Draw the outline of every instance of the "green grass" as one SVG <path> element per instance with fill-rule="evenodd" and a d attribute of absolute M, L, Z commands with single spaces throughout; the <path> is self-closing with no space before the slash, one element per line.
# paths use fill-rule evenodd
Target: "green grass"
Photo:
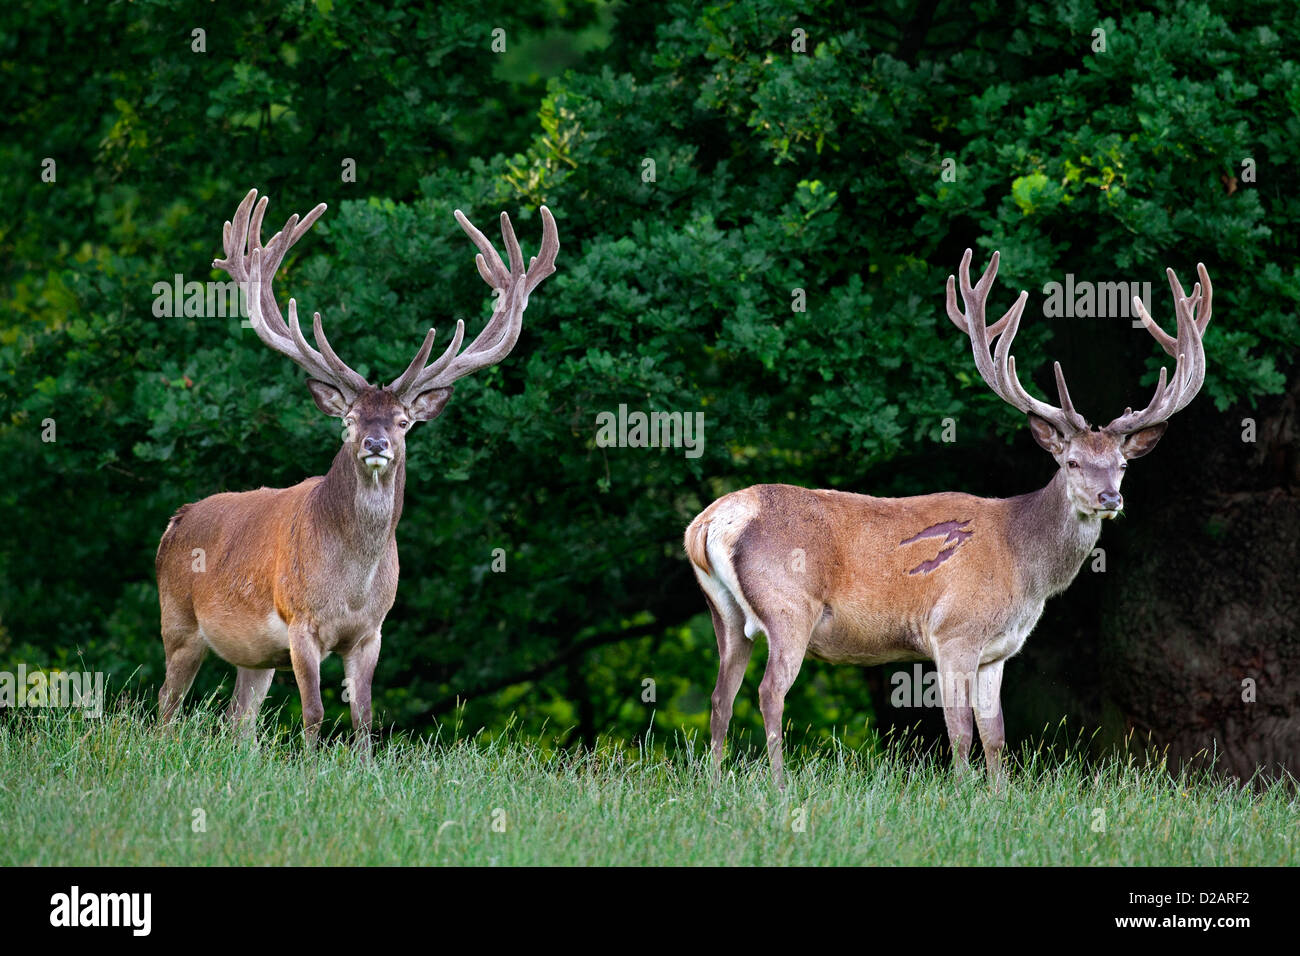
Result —
<path fill-rule="evenodd" d="M 0 720 L 0 865 L 81 865 L 415 865 L 622 864 L 626 865 L 855 864 L 1279 865 L 1296 863 L 1299 807 L 1294 792 L 1277 784 L 1252 790 L 1201 774 L 1176 776 L 1133 760 L 1112 759 L 1091 765 L 1075 754 L 1056 758 L 1042 745 L 1017 754 L 1006 793 L 994 794 L 977 773 L 959 784 L 942 759 L 911 755 L 902 747 L 856 752 L 830 744 L 792 749 L 790 790 L 783 796 L 770 787 L 765 761 L 730 761 L 720 784 L 713 786 L 704 747 L 676 740 L 650 754 L 607 745 L 593 753 L 548 752 L 516 733 L 433 742 L 393 739 L 378 747 L 368 764 L 339 742 L 305 753 L 295 732 L 266 729 L 256 744 L 227 735 L 209 709 L 192 705 L 173 733 L 163 734 L 145 709 L 121 701 L 98 720 L 62 713 L 19 712 Z"/>

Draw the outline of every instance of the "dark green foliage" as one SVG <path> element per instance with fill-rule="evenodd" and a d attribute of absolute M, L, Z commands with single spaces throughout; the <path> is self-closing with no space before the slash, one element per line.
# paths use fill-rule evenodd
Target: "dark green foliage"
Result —
<path fill-rule="evenodd" d="M 1049 355 L 1063 361 L 1079 408 L 1101 422 L 1147 399 L 1160 349 L 1126 320 L 1043 318 L 1043 283 L 1065 280 L 1152 282 L 1154 315 L 1174 328 L 1163 268 L 1170 264 L 1188 286 L 1202 260 L 1217 283 L 1205 395 L 1220 412 L 1283 391 L 1297 343 L 1296 191 L 1290 186 L 1300 135 L 1300 28 L 1286 4 L 996 5 L 941 4 L 928 28 L 897 2 L 872 15 L 839 3 L 625 4 L 614 10 L 539 0 L 466 6 L 335 2 L 267 4 L 236 14 L 213 4 L 134 3 L 70 15 L 53 0 L 0 13 L 0 70 L 5 106 L 0 264 L 6 307 L 0 327 L 0 658 L 52 665 L 73 658 L 155 687 L 163 668 L 151 558 L 168 516 L 182 503 L 222 490 L 290 484 L 329 467 L 338 428 L 315 410 L 296 370 L 231 319 L 154 317 L 153 283 L 213 278 L 221 225 L 251 185 L 271 196 L 267 233 L 322 199 L 332 207 L 281 270 L 279 296 L 323 313 L 332 343 L 361 373 L 387 381 L 403 368 L 431 323 L 445 340 L 457 316 L 477 331 L 489 309 L 452 210 L 460 207 L 493 238 L 496 212 L 508 209 L 528 255 L 539 240 L 538 203 L 556 212 L 562 245 L 557 272 L 533 297 L 511 358 L 461 384 L 442 419 L 412 435 L 398 602 L 389 618 L 376 686 L 382 719 L 415 728 L 470 697 L 469 721 L 494 726 L 513 710 L 532 726 L 638 733 L 650 720 L 642 680 L 656 681 L 657 725 L 705 727 L 716 653 L 679 541 L 687 521 L 717 494 L 761 480 L 894 494 L 954 488 L 1002 495 L 1028 491 L 1048 477 L 1040 452 L 1002 447 L 1023 423 L 976 379 L 967 341 L 943 316 L 943 283 L 969 244 L 979 269 L 1000 248 L 999 309 L 1024 286 L 1032 295 L 1017 348 L 1022 376 L 1046 385 Z M 705 452 L 596 447 L 597 413 L 638 409 L 705 413 Z M 871 710 L 860 674 L 848 668 L 810 672 L 795 686 L 788 713 L 794 723 L 861 725 Z M 574 69 L 549 79 L 489 48 L 494 26 L 525 50 L 528 36 L 569 37 Z M 937 440 L 946 417 L 956 420 L 962 456 Z M 190 52 L 193 28 L 206 28 L 207 54 Z M 57 183 L 40 181 L 45 156 L 58 160 Z M 339 182 L 344 158 L 356 159 L 357 183 Z M 807 31 L 807 53 L 791 52 L 793 29 Z M 58 442 L 41 442 L 44 419 L 55 419 Z M 1092 52 L 1094 28 L 1106 29 L 1106 53 Z M 227 672 L 209 662 L 206 687 Z"/>

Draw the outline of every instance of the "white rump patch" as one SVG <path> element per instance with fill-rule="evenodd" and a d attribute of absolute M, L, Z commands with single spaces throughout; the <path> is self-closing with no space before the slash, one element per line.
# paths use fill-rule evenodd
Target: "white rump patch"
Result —
<path fill-rule="evenodd" d="M 706 580 L 714 586 L 710 590 L 710 597 L 718 604 L 730 603 L 739 608 L 744 617 L 744 634 L 747 639 L 753 640 L 755 634 L 767 631 L 741 590 L 732 559 L 732 552 L 735 541 L 756 513 L 756 509 L 745 499 L 731 499 L 713 514 L 707 533 L 705 549 L 713 572 Z"/>

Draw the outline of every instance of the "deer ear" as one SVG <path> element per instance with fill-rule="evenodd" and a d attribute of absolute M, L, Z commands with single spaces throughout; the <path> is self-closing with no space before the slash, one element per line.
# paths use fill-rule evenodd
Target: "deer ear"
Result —
<path fill-rule="evenodd" d="M 349 406 L 341 391 L 332 385 L 312 378 L 307 383 L 319 410 L 329 416 L 341 418 L 346 415 Z"/>
<path fill-rule="evenodd" d="M 1169 422 L 1162 422 L 1126 435 L 1121 443 L 1120 450 L 1125 459 L 1135 459 L 1144 456 L 1153 449 L 1167 428 Z"/>
<path fill-rule="evenodd" d="M 1053 455 L 1059 454 L 1064 450 L 1065 438 L 1053 424 L 1031 413 L 1027 416 L 1032 436 L 1039 445 Z"/>
<path fill-rule="evenodd" d="M 428 390 L 420 394 L 409 404 L 409 410 L 416 419 L 422 421 L 428 421 L 434 419 L 440 415 L 453 392 L 452 386 Z"/>

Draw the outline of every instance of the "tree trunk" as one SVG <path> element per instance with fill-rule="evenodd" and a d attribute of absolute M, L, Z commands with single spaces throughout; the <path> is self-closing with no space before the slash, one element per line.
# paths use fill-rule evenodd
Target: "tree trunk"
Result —
<path fill-rule="evenodd" d="M 1121 574 L 1112 573 L 1102 612 L 1100 649 L 1104 711 L 1122 719 L 1122 731 L 1134 730 L 1168 752 L 1172 761 L 1205 764 L 1212 756 L 1222 771 L 1247 779 L 1259 768 L 1270 777 L 1285 769 L 1300 776 L 1300 536 L 1300 471 L 1297 467 L 1297 387 L 1257 413 L 1217 414 L 1205 401 L 1195 422 L 1174 422 L 1184 438 L 1154 452 L 1151 461 L 1165 452 L 1159 488 L 1143 482 L 1147 507 L 1132 519 L 1132 532 L 1125 535 Z M 1245 417 L 1258 420 L 1256 442 L 1242 441 Z"/>

